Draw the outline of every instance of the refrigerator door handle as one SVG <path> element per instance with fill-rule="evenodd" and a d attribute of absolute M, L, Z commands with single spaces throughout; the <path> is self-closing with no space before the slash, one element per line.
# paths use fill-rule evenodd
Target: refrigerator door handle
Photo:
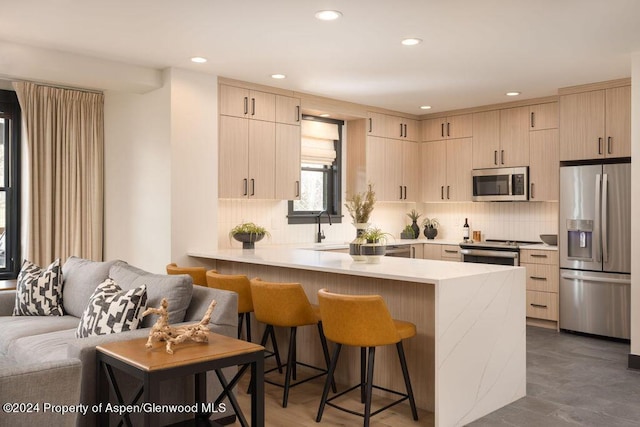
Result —
<path fill-rule="evenodd" d="M 608 196 L 608 174 L 604 173 L 602 181 L 602 197 L 601 208 L 602 210 L 601 219 L 602 249 L 603 263 L 608 263 Z"/>
<path fill-rule="evenodd" d="M 628 279 L 620 279 L 600 277 L 579 275 L 563 273 L 561 274 L 561 278 L 570 280 L 574 280 L 594 282 L 614 283 L 621 284 L 630 284 L 632 280 Z"/>
<path fill-rule="evenodd" d="M 594 258 L 595 262 L 602 262 L 601 245 L 601 207 L 602 203 L 601 192 L 601 174 L 597 174 L 595 182 L 595 219 L 594 223 L 593 236 Z"/>

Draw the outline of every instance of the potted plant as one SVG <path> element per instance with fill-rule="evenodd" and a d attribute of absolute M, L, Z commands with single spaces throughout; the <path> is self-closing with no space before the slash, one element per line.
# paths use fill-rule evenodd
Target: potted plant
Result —
<path fill-rule="evenodd" d="M 412 224 L 410 225 L 413 230 L 414 237 L 412 238 L 418 238 L 418 237 L 420 233 L 420 227 L 417 222 L 419 218 L 422 214 L 418 212 L 414 209 L 411 210 L 411 211 L 406 214 L 412 221 Z"/>
<path fill-rule="evenodd" d="M 406 225 L 404 229 L 400 234 L 401 239 L 413 239 L 417 238 L 417 237 L 413 228 L 412 225 Z"/>
<path fill-rule="evenodd" d="M 388 239 L 393 237 L 389 234 L 376 227 L 372 227 L 365 230 L 359 238 L 361 240 L 360 247 L 360 255 L 365 256 L 367 263 L 379 263 L 381 259 L 386 253 L 386 243 Z"/>
<path fill-rule="evenodd" d="M 229 233 L 229 238 L 232 238 L 243 243 L 243 249 L 255 249 L 255 242 L 259 241 L 266 236 L 270 237 L 270 233 L 263 227 L 259 226 L 252 222 L 242 223 L 234 227 Z"/>
<path fill-rule="evenodd" d="M 424 234 L 427 239 L 433 239 L 437 236 L 438 232 L 437 229 L 438 229 L 440 225 L 437 219 L 435 218 L 429 219 L 431 218 L 425 218 L 425 219 L 422 224 L 425 228 L 424 229 Z"/>
<path fill-rule="evenodd" d="M 347 201 L 345 205 L 353 221 L 353 224 L 357 231 L 355 239 L 350 243 L 349 252 L 354 261 L 359 262 L 366 261 L 366 258 L 360 254 L 360 246 L 361 242 L 360 238 L 364 230 L 368 228 L 370 216 L 373 210 L 376 201 L 375 192 L 370 184 L 367 191 L 353 194 Z"/>

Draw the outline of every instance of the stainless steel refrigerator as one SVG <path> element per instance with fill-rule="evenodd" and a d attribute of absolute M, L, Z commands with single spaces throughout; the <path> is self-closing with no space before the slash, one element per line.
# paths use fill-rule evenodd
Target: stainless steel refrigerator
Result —
<path fill-rule="evenodd" d="M 631 259 L 630 255 L 631 215 L 631 170 L 630 163 L 562 166 L 560 172 L 560 215 L 559 219 L 560 283 L 559 291 L 560 307 L 559 325 L 561 329 L 623 339 L 630 339 L 630 281 Z"/>

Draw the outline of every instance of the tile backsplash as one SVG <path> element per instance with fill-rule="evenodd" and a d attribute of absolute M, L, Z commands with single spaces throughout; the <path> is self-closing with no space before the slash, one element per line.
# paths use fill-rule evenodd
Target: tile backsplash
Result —
<path fill-rule="evenodd" d="M 397 240 L 405 224 L 411 223 L 406 213 L 414 208 L 423 214 L 420 220 L 426 217 L 438 219 L 441 225 L 437 239 L 462 240 L 462 225 L 467 217 L 471 231 L 478 230 L 482 231 L 482 238 L 539 241 L 539 234 L 558 234 L 558 202 L 516 202 L 414 203 L 388 203 L 378 202 L 372 214 L 371 223 L 392 234 Z M 287 201 L 249 200 L 233 200 L 219 199 L 218 204 L 218 248 L 240 247 L 241 243 L 229 239 L 228 232 L 236 225 L 242 222 L 254 222 L 267 228 L 271 234 L 268 244 L 314 243 L 316 238 L 317 224 L 289 225 L 287 221 Z M 355 231 L 347 212 L 342 212 L 345 216 L 342 223 L 333 225 L 323 224 L 322 228 L 326 236 L 325 242 L 347 242 L 355 238 Z"/>

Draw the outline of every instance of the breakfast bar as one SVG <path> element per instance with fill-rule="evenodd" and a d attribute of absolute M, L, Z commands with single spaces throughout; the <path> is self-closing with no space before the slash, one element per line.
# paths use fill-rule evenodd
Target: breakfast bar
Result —
<path fill-rule="evenodd" d="M 298 282 L 302 284 L 311 303 L 317 303 L 317 291 L 325 287 L 332 292 L 350 294 L 379 294 L 385 299 L 393 318 L 416 323 L 417 335 L 404 343 L 409 371 L 418 407 L 433 412 L 435 426 L 463 426 L 526 395 L 525 291 L 525 269 L 520 267 L 387 257 L 378 264 L 355 263 L 348 254 L 287 248 L 259 248 L 249 251 L 238 249 L 219 250 L 208 253 L 190 251 L 189 256 L 205 259 L 224 274 L 243 274 L 269 281 Z M 388 388 L 403 391 L 404 387 L 400 367 L 394 349 L 381 348 L 376 359 L 376 383 Z M 317 336 L 301 332 L 298 338 L 298 359 L 313 364 L 323 364 Z M 359 367 L 359 352 L 354 348 L 335 371 L 338 384 L 358 383 Z"/>

